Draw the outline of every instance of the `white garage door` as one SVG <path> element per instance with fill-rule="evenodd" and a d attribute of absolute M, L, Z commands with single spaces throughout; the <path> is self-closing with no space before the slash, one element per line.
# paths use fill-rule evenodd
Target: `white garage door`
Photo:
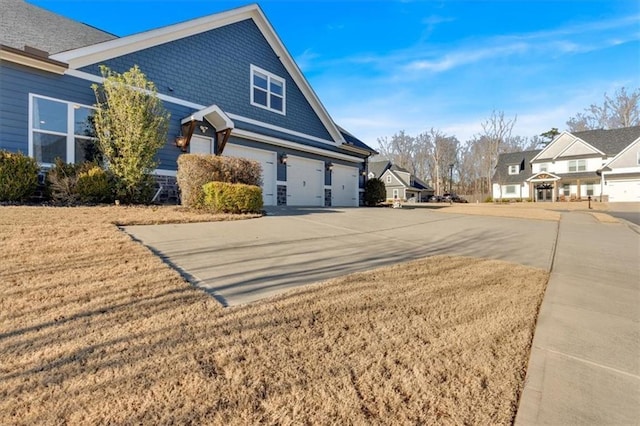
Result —
<path fill-rule="evenodd" d="M 607 180 L 607 192 L 609 196 L 609 201 L 614 202 L 640 202 L 640 180 L 637 179 L 633 180 Z"/>
<path fill-rule="evenodd" d="M 265 206 L 271 206 L 276 205 L 276 180 L 277 172 L 276 153 L 274 152 L 240 146 L 229 143 L 224 147 L 223 156 L 236 157 L 240 157 L 259 162 L 262 167 L 262 178 L 263 202 Z"/>
<path fill-rule="evenodd" d="M 300 157 L 288 156 L 287 163 L 287 205 L 294 206 L 324 206 L 324 162 Z"/>
<path fill-rule="evenodd" d="M 332 172 L 332 206 L 358 206 L 358 168 L 339 165 L 334 165 Z"/>

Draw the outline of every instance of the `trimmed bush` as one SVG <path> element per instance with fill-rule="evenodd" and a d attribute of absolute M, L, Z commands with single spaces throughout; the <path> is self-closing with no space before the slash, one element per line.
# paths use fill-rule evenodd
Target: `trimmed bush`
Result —
<path fill-rule="evenodd" d="M 485 198 L 484 202 L 487 203 L 492 203 L 494 201 L 492 197 L 490 196 L 489 196 Z"/>
<path fill-rule="evenodd" d="M 86 203 L 96 203 L 111 202 L 113 199 L 113 188 L 109 174 L 99 166 L 95 165 L 91 167 L 85 167 L 86 170 L 79 173 L 77 177 L 76 190 L 81 202 Z"/>
<path fill-rule="evenodd" d="M 87 162 L 79 164 L 65 163 L 59 157 L 55 162 L 54 166 L 47 174 L 47 179 L 52 200 L 57 203 L 63 204 L 92 203 L 109 202 L 113 200 L 114 189 L 110 175 L 95 163 Z"/>
<path fill-rule="evenodd" d="M 15 153 L 9 152 L 4 150 L 0 150 L 0 201 L 21 201 L 26 199 L 32 195 L 37 188 L 39 167 L 37 163 L 34 159 L 19 152 Z"/>
<path fill-rule="evenodd" d="M 236 214 L 243 213 L 260 213 L 263 207 L 262 190 L 259 186 L 221 182 L 210 182 L 203 185 L 203 207 L 211 210 L 217 213 L 232 213 Z"/>
<path fill-rule="evenodd" d="M 261 167 L 259 163 L 248 159 L 196 154 L 182 154 L 178 159 L 177 182 L 181 192 L 181 204 L 188 207 L 198 207 L 203 205 L 204 200 L 203 185 L 213 181 L 229 183 L 236 183 L 255 186 L 261 186 Z"/>
<path fill-rule="evenodd" d="M 364 200 L 367 206 L 374 206 L 386 200 L 386 188 L 384 184 L 379 178 L 373 178 L 368 180 L 365 186 Z"/>

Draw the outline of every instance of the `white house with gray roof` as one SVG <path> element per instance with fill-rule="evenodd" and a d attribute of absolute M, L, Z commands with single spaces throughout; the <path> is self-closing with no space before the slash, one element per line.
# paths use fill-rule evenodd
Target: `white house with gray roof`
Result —
<path fill-rule="evenodd" d="M 605 130 L 594 130 L 579 132 L 562 132 L 542 150 L 500 154 L 493 178 L 493 199 L 502 199 L 545 201 L 564 201 L 585 199 L 592 196 L 595 200 L 617 202 L 640 201 L 640 126 L 626 128 Z"/>

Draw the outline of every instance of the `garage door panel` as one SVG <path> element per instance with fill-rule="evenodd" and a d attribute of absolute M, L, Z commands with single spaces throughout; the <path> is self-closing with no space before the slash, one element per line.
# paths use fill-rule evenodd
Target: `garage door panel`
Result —
<path fill-rule="evenodd" d="M 358 169 L 354 167 L 335 165 L 332 171 L 332 206 L 338 206 L 349 207 L 358 206 Z"/>
<path fill-rule="evenodd" d="M 262 180 L 263 202 L 267 206 L 272 206 L 276 204 L 276 176 L 277 158 L 275 152 L 246 147 L 231 144 L 227 144 L 224 150 L 224 155 L 229 157 L 244 158 L 259 162 L 262 168 Z"/>
<path fill-rule="evenodd" d="M 324 201 L 323 197 L 324 189 L 324 162 L 295 156 L 288 156 L 287 165 L 287 205 L 296 206 L 324 206 Z"/>
<path fill-rule="evenodd" d="M 607 180 L 607 192 L 609 197 L 609 201 L 614 202 L 640 202 L 640 179 L 633 179 L 629 180 Z"/>

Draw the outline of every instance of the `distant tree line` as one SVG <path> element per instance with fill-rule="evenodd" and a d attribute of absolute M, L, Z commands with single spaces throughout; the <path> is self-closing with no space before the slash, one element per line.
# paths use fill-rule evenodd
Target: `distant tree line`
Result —
<path fill-rule="evenodd" d="M 465 142 L 460 142 L 455 135 L 449 135 L 434 127 L 413 137 L 402 130 L 392 136 L 378 138 L 381 158 L 386 158 L 395 164 L 408 170 L 417 177 L 430 183 L 438 195 L 446 192 L 450 186 L 459 194 L 491 194 L 491 180 L 499 154 L 504 153 L 537 149 L 551 142 L 560 132 L 556 127 L 537 135 L 526 137 L 512 134 L 518 116 L 506 117 L 503 111 L 494 110 L 488 118 L 480 124 L 483 130 Z M 567 130 L 572 132 L 597 129 L 610 129 L 640 125 L 640 89 L 636 89 L 629 94 L 623 86 L 610 97 L 605 92 L 603 104 L 599 105 L 593 104 L 567 121 Z"/>

